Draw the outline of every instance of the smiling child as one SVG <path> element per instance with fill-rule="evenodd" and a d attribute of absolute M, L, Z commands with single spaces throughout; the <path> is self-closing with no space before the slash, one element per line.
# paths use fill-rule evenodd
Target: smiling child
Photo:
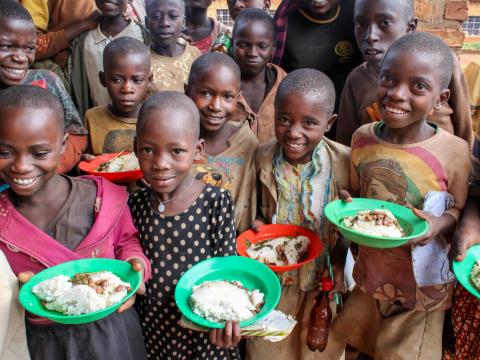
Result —
<path fill-rule="evenodd" d="M 255 131 L 260 144 L 264 143 L 274 137 L 274 101 L 277 89 L 281 81 L 286 75 L 285 71 L 270 62 L 275 49 L 274 22 L 270 15 L 259 9 L 245 9 L 238 17 L 235 23 L 233 31 L 234 57 L 241 71 L 241 85 L 242 95 L 239 102 L 245 109 L 255 115 L 255 126 L 252 127 Z"/>
<path fill-rule="evenodd" d="M 244 112 L 236 106 L 240 95 L 240 71 L 237 65 L 229 56 L 219 53 L 209 53 L 203 55 L 193 63 L 186 93 L 195 103 L 200 113 L 200 136 L 205 142 L 205 154 L 195 162 L 196 166 L 197 176 L 203 178 L 205 182 L 214 184 L 229 190 L 233 197 L 235 205 L 235 226 L 237 231 L 241 232 L 249 228 L 254 221 L 256 204 L 255 168 L 254 159 L 258 142 L 251 130 L 249 121 L 243 116 Z M 230 122 L 237 117 L 238 121 Z"/>
<path fill-rule="evenodd" d="M 33 21 L 27 10 L 13 0 L 0 1 L 0 90 L 14 85 L 25 84 L 35 85 L 47 89 L 61 101 L 63 108 L 65 127 L 69 135 L 62 157 L 61 164 L 58 171 L 62 173 L 67 172 L 73 168 L 78 162 L 82 153 L 87 148 L 87 132 L 83 125 L 78 113 L 60 78 L 53 72 L 46 70 L 34 70 L 30 69 L 35 57 L 35 50 L 36 36 Z"/>
<path fill-rule="evenodd" d="M 200 130 L 198 109 L 186 95 L 176 92 L 161 92 L 150 97 L 142 106 L 137 124 L 136 153 L 145 178 L 151 187 L 134 192 L 130 200 L 130 205 L 135 224 L 139 230 L 143 247 L 153 266 L 153 279 L 147 283 L 146 295 L 140 301 L 139 308 L 148 354 L 153 359 L 239 359 L 237 348 L 220 349 L 210 343 L 208 334 L 182 328 L 178 323 L 182 315 L 176 306 L 174 298 L 175 286 L 186 270 L 201 260 L 215 256 L 226 256 L 235 254 L 235 236 L 233 203 L 229 192 L 203 183 L 190 175 L 193 160 L 200 158 L 204 143 L 199 137 Z M 224 330 L 211 330 L 210 337 L 217 346 L 234 347 L 240 339 L 238 324 L 234 326 L 229 321 Z"/>
<path fill-rule="evenodd" d="M 352 135 L 357 128 L 366 123 L 380 120 L 381 116 L 379 106 L 376 97 L 377 86 L 380 80 L 380 69 L 382 61 L 388 49 L 394 41 L 404 35 L 415 31 L 417 26 L 417 19 L 414 15 L 414 0 L 358 0 L 355 5 L 354 15 L 355 27 L 355 35 L 358 46 L 364 57 L 365 62 L 354 69 L 348 77 L 342 94 L 339 108 L 336 140 L 346 145 L 350 145 Z M 454 67 L 452 79 L 449 85 L 450 95 L 449 101 L 428 115 L 428 119 L 437 124 L 443 129 L 458 136 L 471 143 L 473 138 L 472 125 L 468 100 L 468 93 L 465 78 L 456 58 L 454 58 Z"/>
<path fill-rule="evenodd" d="M 412 359 L 440 359 L 442 354 L 442 334 L 445 310 L 452 306 L 453 279 L 448 277 L 441 282 L 430 285 L 420 285 L 416 280 L 427 272 L 440 273 L 442 269 L 431 266 L 425 269 L 415 262 L 412 254 L 414 246 L 425 245 L 431 241 L 444 241 L 453 231 L 467 196 L 470 167 L 469 148 L 467 142 L 428 122 L 427 118 L 432 111 L 440 109 L 448 100 L 450 93 L 448 86 L 450 82 L 454 65 L 453 53 L 438 37 L 424 33 L 411 33 L 397 40 L 387 51 L 381 66 L 377 99 L 382 121 L 361 126 L 353 135 L 352 146 L 351 186 L 353 191 L 360 196 L 392 201 L 402 205 L 408 203 L 415 207 L 414 213 L 428 221 L 429 229 L 426 234 L 401 247 L 389 249 L 377 249 L 360 246 L 353 273 L 356 287 L 349 296 L 343 310 L 333 324 L 333 334 L 373 358 L 404 358 L 406 353 Z M 420 210 L 429 191 L 441 191 L 450 193 L 453 198 L 453 206 L 437 217 Z M 381 171 L 388 171 L 396 176 L 383 176 Z M 371 172 L 377 172 L 377 176 L 371 176 Z"/>
<path fill-rule="evenodd" d="M 150 64 L 150 55 L 147 47 L 141 42 L 135 39 L 127 37 L 123 37 L 114 40 L 106 46 L 103 57 L 105 70 L 100 73 L 100 81 L 107 90 L 110 97 L 110 105 L 96 107 L 86 111 L 85 122 L 89 131 L 90 149 L 95 156 L 104 153 L 114 153 L 122 151 L 134 151 L 134 142 L 136 123 L 141 104 L 151 83 Z"/>
<path fill-rule="evenodd" d="M 261 186 L 256 226 L 265 223 L 294 224 L 306 227 L 318 234 L 325 244 L 326 250 L 321 256 L 297 270 L 280 274 L 282 285 L 282 295 L 277 309 L 295 317 L 298 323 L 291 334 L 283 341 L 274 344 L 263 340 L 247 340 L 247 354 L 249 359 L 258 360 L 270 358 L 274 353 L 277 360 L 292 360 L 333 359 L 331 349 L 335 344 L 333 339 L 329 339 L 329 344 L 323 353 L 312 353 L 307 346 L 306 337 L 312 309 L 319 285 L 329 269 L 326 264 L 326 253 L 331 256 L 334 275 L 334 289 L 330 292 L 331 296 L 343 288 L 343 275 L 346 252 L 345 242 L 323 216 L 324 206 L 338 195 L 342 187 L 349 188 L 349 169 L 350 153 L 349 148 L 323 137 L 337 117 L 333 112 L 335 101 L 335 90 L 332 81 L 324 74 L 312 69 L 302 69 L 291 72 L 280 83 L 275 100 L 275 138 L 261 146 L 256 155 L 257 178 Z"/>
<path fill-rule="evenodd" d="M 52 266 L 78 259 L 95 257 L 113 258 L 130 262 L 134 270 L 143 272 L 143 281 L 150 277 L 150 263 L 143 253 L 127 204 L 128 195 L 124 189 L 98 177 L 72 178 L 57 174 L 62 152 L 67 136 L 64 130 L 63 112 L 60 102 L 46 90 L 32 86 L 19 85 L 3 90 L 0 100 L 0 177 L 10 188 L 0 194 L 0 248 L 4 253 L 13 271 L 22 282 L 33 274 Z M 135 296 L 123 304 L 117 312 L 105 318 L 88 324 L 76 325 L 55 324 L 46 319 L 27 315 L 27 337 L 30 354 L 33 359 L 63 359 L 71 357 L 76 359 L 109 358 L 130 360 L 145 359 L 146 355 L 138 317 L 132 306 L 135 300 Z M 137 293 L 144 293 L 143 282 Z"/>
<path fill-rule="evenodd" d="M 160 91 L 169 90 L 183 92 L 190 72 L 190 68 L 194 60 L 201 55 L 200 50 L 191 45 L 180 37 L 185 9 L 183 0 L 149 0 L 146 4 L 147 14 L 146 23 L 152 37 L 151 56 L 152 65 L 153 83 L 149 94 Z"/>

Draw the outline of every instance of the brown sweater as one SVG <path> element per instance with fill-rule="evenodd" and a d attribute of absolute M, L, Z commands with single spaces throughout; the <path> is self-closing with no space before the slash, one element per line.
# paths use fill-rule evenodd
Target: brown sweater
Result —
<path fill-rule="evenodd" d="M 257 137 L 260 145 L 275 137 L 274 124 L 275 111 L 274 110 L 274 102 L 278 87 L 280 83 L 287 74 L 283 69 L 273 64 L 267 64 L 267 66 L 275 72 L 275 80 L 265 97 L 257 113 L 255 114 L 243 97 L 241 96 L 239 100 L 239 107 L 243 108 L 248 113 L 252 114 L 255 117 L 251 123 L 251 128 Z"/>
<path fill-rule="evenodd" d="M 42 60 L 50 58 L 61 67 L 65 67 L 67 63 L 70 45 L 64 31 L 65 28 L 86 19 L 90 15 L 94 8 L 94 0 L 20 0 L 21 3 L 31 14 L 37 29 L 37 38 L 35 60 Z"/>
<path fill-rule="evenodd" d="M 348 77 L 341 96 L 338 115 L 336 135 L 336 140 L 346 145 L 350 145 L 352 136 L 356 129 L 363 125 L 371 122 L 380 120 L 380 115 L 377 102 L 376 93 L 379 79 L 379 75 L 373 76 L 367 73 L 367 64 L 363 63 L 352 71 Z M 443 129 L 465 140 L 471 146 L 473 142 L 472 122 L 466 80 L 456 56 L 454 56 L 455 64 L 452 80 L 449 86 L 450 92 L 450 98 L 448 102 L 438 110 L 435 110 L 428 120 L 437 124 Z"/>

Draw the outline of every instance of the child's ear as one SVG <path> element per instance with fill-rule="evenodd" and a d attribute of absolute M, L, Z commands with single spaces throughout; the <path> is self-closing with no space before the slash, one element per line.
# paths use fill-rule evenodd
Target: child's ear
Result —
<path fill-rule="evenodd" d="M 264 10 L 266 10 L 266 11 L 270 9 L 271 5 L 271 0 L 264 0 Z"/>
<path fill-rule="evenodd" d="M 100 82 L 103 87 L 106 87 L 105 73 L 103 71 L 99 71 L 99 78 Z"/>
<path fill-rule="evenodd" d="M 448 89 L 444 89 L 440 94 L 437 99 L 436 104 L 435 102 L 434 108 L 435 110 L 439 110 L 445 103 L 447 103 L 450 97 L 450 90 Z"/>
<path fill-rule="evenodd" d="M 61 154 L 63 155 L 66 147 L 66 143 L 68 139 L 69 135 L 67 132 L 63 135 L 62 142 Z"/>
<path fill-rule="evenodd" d="M 202 160 L 202 156 L 204 153 L 205 146 L 205 142 L 204 139 L 200 138 L 197 142 L 195 146 L 194 155 L 194 161 L 200 161 Z"/>
<path fill-rule="evenodd" d="M 329 131 L 336 120 L 337 118 L 337 114 L 332 114 L 332 116 L 328 119 L 327 124 L 325 130 L 325 132 L 327 132 Z"/>
<path fill-rule="evenodd" d="M 407 28 L 406 32 L 407 34 L 410 33 L 415 32 L 417 27 L 418 22 L 418 18 L 416 17 L 412 17 L 407 24 Z"/>

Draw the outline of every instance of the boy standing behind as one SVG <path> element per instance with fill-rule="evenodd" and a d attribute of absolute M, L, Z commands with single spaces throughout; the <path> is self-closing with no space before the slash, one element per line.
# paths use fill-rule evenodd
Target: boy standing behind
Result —
<path fill-rule="evenodd" d="M 94 107 L 86 112 L 85 121 L 89 131 L 89 138 L 90 148 L 94 155 L 105 153 L 114 153 L 122 151 L 134 151 L 133 145 L 137 118 L 141 103 L 151 82 L 150 63 L 150 55 L 147 47 L 138 40 L 127 37 L 122 37 L 111 42 L 105 49 L 103 57 L 103 65 L 104 71 L 100 73 L 100 82 L 107 89 L 111 99 L 110 105 Z"/>
<path fill-rule="evenodd" d="M 219 186 L 230 191 L 234 200 L 235 210 L 235 226 L 238 233 L 247 230 L 254 221 L 256 206 L 256 190 L 254 158 L 258 142 L 250 129 L 248 120 L 244 117 L 238 125 L 230 121 L 234 117 L 241 117 L 245 114 L 237 109 L 237 103 L 240 92 L 240 71 L 234 60 L 224 54 L 214 52 L 203 55 L 193 62 L 186 93 L 195 103 L 200 113 L 200 136 L 205 142 L 205 152 L 202 160 L 196 161 L 196 168 L 197 178 L 202 178 L 204 182 Z"/>
<path fill-rule="evenodd" d="M 279 86 L 275 100 L 275 133 L 276 137 L 259 148 L 256 158 L 257 177 L 260 184 L 261 194 L 256 226 L 266 223 L 293 224 L 306 227 L 318 234 L 325 244 L 325 253 L 297 270 L 281 274 L 282 294 L 277 308 L 287 314 L 294 316 L 298 322 L 292 333 L 282 342 L 272 343 L 262 340 L 247 340 L 247 356 L 249 360 L 258 360 L 274 358 L 278 360 L 309 360 L 318 359 L 335 360 L 331 352 L 334 340 L 330 339 L 326 350 L 321 353 L 312 352 L 307 348 L 306 338 L 311 312 L 319 285 L 329 269 L 326 260 L 327 252 L 331 257 L 334 276 L 334 287 L 329 296 L 340 290 L 343 285 L 343 275 L 346 251 L 346 244 L 323 215 L 324 206 L 338 196 L 341 189 L 349 187 L 349 171 L 350 153 L 349 148 L 323 137 L 337 117 L 333 112 L 335 101 L 335 90 L 332 81 L 324 74 L 312 69 L 299 69 L 288 74 Z"/>
<path fill-rule="evenodd" d="M 376 91 L 379 80 L 380 66 L 387 50 L 391 44 L 402 36 L 415 31 L 417 26 L 417 20 L 414 16 L 414 0 L 358 0 L 355 5 L 354 15 L 356 40 L 359 48 L 365 58 L 365 62 L 354 69 L 348 77 L 340 101 L 336 138 L 340 142 L 346 145 L 350 145 L 352 135 L 357 128 L 364 124 L 380 120 L 380 114 L 379 106 L 376 100 Z M 437 124 L 443 129 L 462 138 L 471 144 L 473 138 L 471 118 L 469 109 L 467 85 L 462 71 L 455 57 L 453 76 L 449 86 L 450 92 L 450 100 L 428 116 L 429 120 Z"/>
<path fill-rule="evenodd" d="M 376 359 L 440 359 L 442 355 L 442 334 L 445 310 L 452 306 L 453 276 L 443 271 L 446 264 L 435 261 L 443 250 L 446 260 L 449 241 L 448 237 L 453 231 L 460 213 L 466 202 L 470 169 L 470 154 L 467 142 L 426 121 L 427 116 L 448 101 L 450 91 L 448 89 L 454 64 L 451 50 L 438 38 L 425 33 L 412 33 L 400 38 L 388 49 L 381 67 L 377 101 L 379 105 L 382 121 L 361 126 L 353 135 L 351 177 L 352 190 L 361 197 L 372 198 L 413 205 L 415 214 L 428 221 L 429 229 L 426 234 L 401 247 L 389 249 L 377 249 L 360 246 L 353 273 L 357 286 L 350 295 L 342 311 L 333 324 L 331 334 Z M 453 199 L 451 207 L 443 200 L 446 211 L 439 216 L 419 210 L 431 202 L 428 198 L 431 191 L 449 193 Z M 419 260 L 417 246 L 426 246 L 423 258 Z"/>
<path fill-rule="evenodd" d="M 260 144 L 264 143 L 274 137 L 274 101 L 279 84 L 286 75 L 285 71 L 276 65 L 269 63 L 275 50 L 274 23 L 272 18 L 265 11 L 251 8 L 243 10 L 237 17 L 233 31 L 234 57 L 241 70 L 241 85 L 242 95 L 239 102 L 247 111 L 256 115 L 252 128 L 258 139 Z"/>
<path fill-rule="evenodd" d="M 115 2 L 109 2 L 105 0 L 96 0 L 96 4 L 102 15 L 100 23 L 95 29 L 83 34 L 75 40 L 72 52 L 72 85 L 81 116 L 91 107 L 90 104 L 94 106 L 101 106 L 106 105 L 111 101 L 107 91 L 101 84 L 98 77 L 99 71 L 103 71 L 103 52 L 106 46 L 113 40 L 122 37 L 130 37 L 138 40 L 142 42 L 149 42 L 149 38 L 143 25 L 131 19 L 125 19 L 128 2 L 127 0 L 119 0 Z"/>

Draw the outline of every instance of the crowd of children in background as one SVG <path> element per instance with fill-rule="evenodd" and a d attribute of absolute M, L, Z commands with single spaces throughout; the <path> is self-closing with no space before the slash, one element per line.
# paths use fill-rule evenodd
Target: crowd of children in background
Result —
<path fill-rule="evenodd" d="M 456 282 L 448 267 L 434 266 L 451 258 L 462 261 L 469 247 L 480 242 L 480 137 L 473 132 L 467 83 L 455 54 L 438 37 L 418 31 L 413 0 L 283 0 L 273 18 L 269 15 L 270 0 L 227 0 L 234 27 L 229 28 L 206 14 L 213 0 L 0 0 L 0 294 L 0 359 L 281 359 L 480 359 L 480 302 Z M 204 333 L 182 328 L 174 297 L 176 283 L 188 268 L 208 257 L 234 255 L 237 234 L 270 223 L 302 225 L 318 234 L 325 245 L 324 253 L 298 270 L 278 274 L 283 289 L 277 309 L 295 317 L 298 323 L 287 339 L 274 343 L 259 339 L 241 339 L 239 323 L 227 322 L 224 328 Z M 112 315 L 85 325 L 61 325 L 23 312 L 18 303 L 18 287 L 41 269 L 89 256 L 127 260 L 144 278 L 139 290 Z M 408 206 L 429 224 L 428 232 L 407 245 L 389 250 L 350 245 L 323 215 L 324 206 L 337 197 L 350 202 L 352 197 L 374 198 Z M 104 153 L 135 152 L 145 178 L 124 188 L 99 177 L 82 175 L 76 165 Z M 326 349 L 322 353 L 309 351 L 306 341 L 309 318 L 322 278 L 328 274 L 333 282 L 330 298 L 342 294 L 346 302 L 341 309 L 331 300 L 334 316 Z M 430 197 L 444 196 L 444 211 L 435 215 L 429 212 Z M 222 52 L 211 51 L 220 36 L 227 39 Z"/>

